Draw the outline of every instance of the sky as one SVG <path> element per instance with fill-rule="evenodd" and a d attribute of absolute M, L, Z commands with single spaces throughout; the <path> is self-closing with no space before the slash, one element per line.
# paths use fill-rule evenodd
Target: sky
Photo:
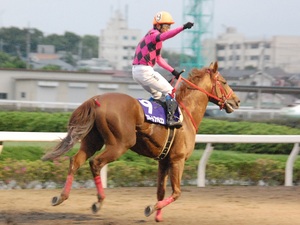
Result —
<path fill-rule="evenodd" d="M 0 27 L 17 27 L 21 29 L 29 27 L 38 29 L 46 35 L 53 34 L 63 34 L 67 31 L 81 36 L 86 35 L 99 35 L 101 30 L 105 28 L 114 11 L 118 9 L 125 13 L 125 9 L 127 5 L 128 28 L 141 29 L 145 34 L 152 26 L 152 19 L 157 12 L 162 10 L 170 12 L 176 22 L 173 27 L 181 25 L 189 21 L 183 21 L 183 13 L 185 9 L 183 2 L 194 2 L 191 0 L 154 0 L 149 1 L 139 0 L 111 0 L 107 1 L 101 0 L 0 0 Z M 278 35 L 295 35 L 300 36 L 300 0 L 295 0 L 203 0 L 203 2 L 209 2 L 213 3 L 212 12 L 213 16 L 212 31 L 213 36 L 216 37 L 225 31 L 226 27 L 235 27 L 239 33 L 243 34 L 248 38 L 268 38 Z M 171 40 L 166 41 L 164 45 L 166 48 L 173 49 L 180 48 L 180 37 L 176 37 Z"/>

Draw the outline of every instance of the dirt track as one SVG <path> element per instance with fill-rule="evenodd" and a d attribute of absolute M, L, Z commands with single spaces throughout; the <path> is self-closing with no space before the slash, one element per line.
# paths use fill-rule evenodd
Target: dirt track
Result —
<path fill-rule="evenodd" d="M 157 224 L 154 220 L 154 214 L 149 217 L 145 217 L 143 213 L 145 206 L 156 203 L 156 188 L 115 188 L 111 189 L 106 189 L 106 200 L 100 212 L 96 214 L 92 214 L 90 207 L 96 200 L 95 189 L 78 189 L 72 190 L 70 198 L 59 206 L 53 207 L 50 203 L 52 197 L 59 194 L 61 190 L 0 190 L 0 224 L 19 225 L 40 224 L 67 225 L 65 224 L 109 225 Z M 203 188 L 191 187 L 182 187 L 182 197 L 176 202 L 163 209 L 164 222 L 160 224 L 169 225 L 194 225 L 192 224 L 210 225 L 300 225 L 300 186 L 296 187 L 207 187 Z M 170 194 L 170 189 L 168 188 L 167 196 Z"/>

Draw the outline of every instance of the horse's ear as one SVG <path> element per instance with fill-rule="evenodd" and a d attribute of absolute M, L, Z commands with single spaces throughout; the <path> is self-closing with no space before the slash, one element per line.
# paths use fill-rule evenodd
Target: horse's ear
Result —
<path fill-rule="evenodd" d="M 217 60 L 216 62 L 212 62 L 209 67 L 214 73 L 217 72 L 218 68 L 218 65 Z"/>
<path fill-rule="evenodd" d="M 218 64 L 217 60 L 214 64 L 214 72 L 217 72 L 218 70 Z"/>

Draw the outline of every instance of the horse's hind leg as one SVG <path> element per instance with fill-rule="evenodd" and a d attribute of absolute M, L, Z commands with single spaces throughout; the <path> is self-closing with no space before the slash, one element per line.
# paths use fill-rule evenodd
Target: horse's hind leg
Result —
<path fill-rule="evenodd" d="M 98 201 L 92 205 L 92 211 L 95 213 L 99 211 L 102 205 L 103 201 L 105 197 L 103 186 L 101 181 L 100 172 L 103 167 L 107 164 L 117 159 L 123 154 L 127 151 L 127 148 L 118 146 L 110 145 L 106 145 L 105 150 L 98 155 L 93 159 L 90 160 L 90 168 L 93 175 L 97 191 L 97 195 Z"/>
<path fill-rule="evenodd" d="M 68 199 L 71 189 L 74 176 L 74 175 L 79 168 L 83 165 L 88 158 L 95 154 L 96 151 L 101 149 L 103 145 L 103 141 L 97 137 L 97 139 L 91 131 L 81 142 L 80 148 L 79 150 L 74 156 L 70 158 L 70 162 L 68 172 L 67 178 L 63 189 L 60 195 L 60 196 L 53 197 L 52 201 L 52 205 L 55 206 L 60 204 L 67 199 Z M 97 140 L 97 143 L 95 143 L 95 140 Z"/>

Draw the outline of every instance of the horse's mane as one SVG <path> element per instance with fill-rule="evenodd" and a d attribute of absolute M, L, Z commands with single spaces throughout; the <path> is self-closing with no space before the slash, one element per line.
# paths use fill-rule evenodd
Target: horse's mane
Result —
<path fill-rule="evenodd" d="M 191 82 L 192 83 L 197 84 L 200 79 L 205 75 L 207 68 L 203 68 L 199 69 L 197 68 L 193 68 L 189 73 L 187 80 Z M 182 81 L 178 90 L 178 93 L 176 95 L 176 100 L 181 101 L 182 101 L 182 98 L 187 95 L 187 91 L 188 92 L 191 90 L 187 87 L 190 87 L 186 82 Z"/>

